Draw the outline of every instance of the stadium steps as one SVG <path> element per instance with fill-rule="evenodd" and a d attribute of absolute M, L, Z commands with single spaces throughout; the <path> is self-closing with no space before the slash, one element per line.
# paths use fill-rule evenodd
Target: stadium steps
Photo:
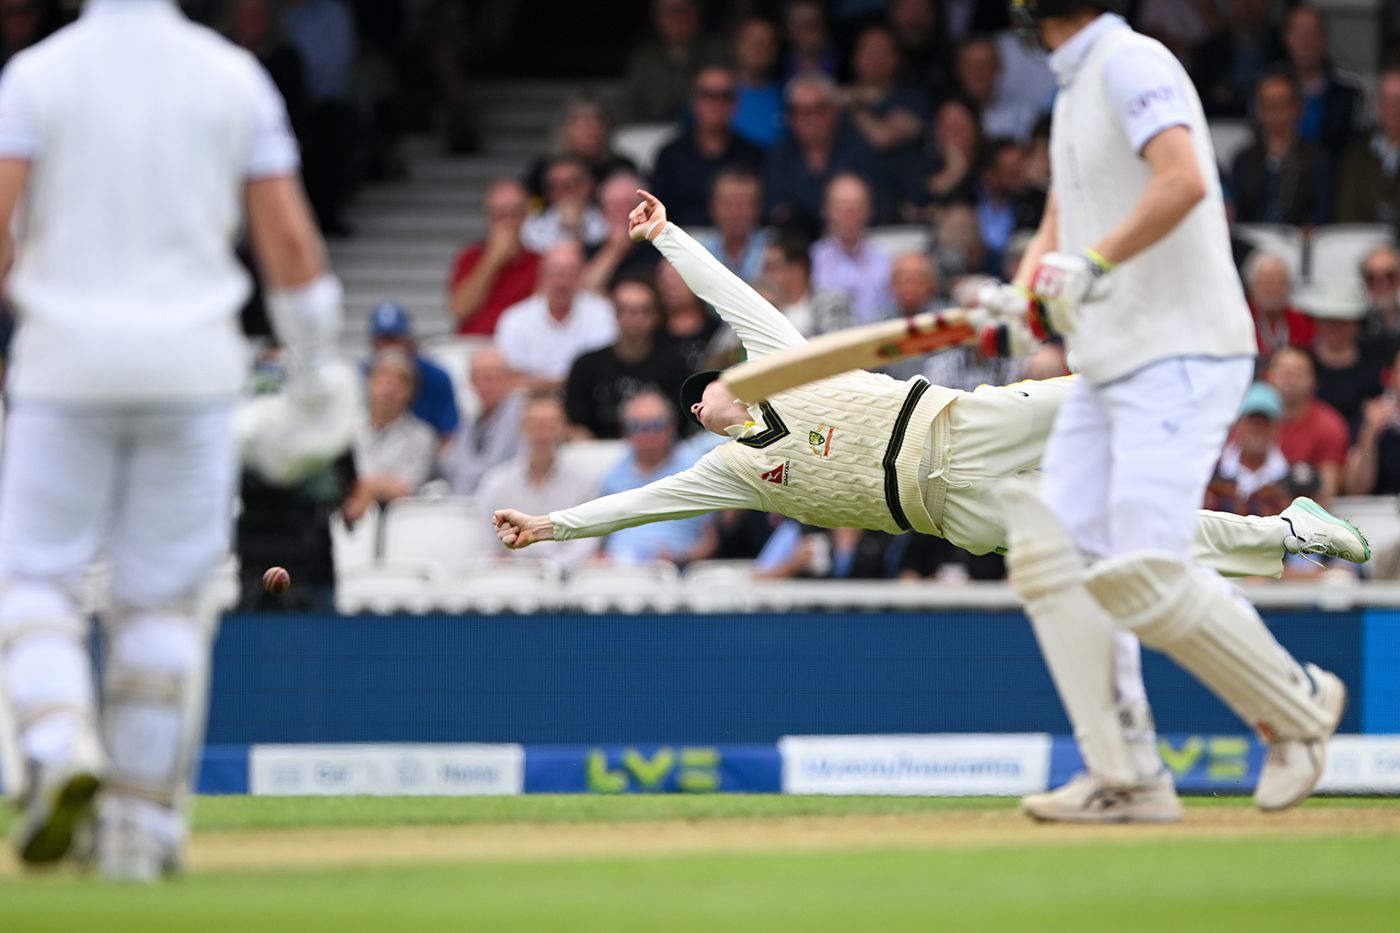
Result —
<path fill-rule="evenodd" d="M 573 94 L 587 89 L 607 101 L 617 100 L 620 88 L 614 83 L 521 80 L 484 83 L 476 88 L 483 151 L 465 156 L 445 154 L 438 137 L 423 135 L 404 139 L 401 152 L 408 168 L 405 180 L 364 188 L 348 213 L 357 236 L 330 242 L 331 261 L 347 287 L 347 324 L 344 347 L 354 354 L 364 352 L 370 310 L 381 300 L 399 301 L 413 312 L 418 335 L 428 337 L 450 332 L 445 286 L 452 261 L 463 244 L 479 239 L 486 232 L 482 208 L 485 189 L 496 177 L 521 176 L 536 157 L 548 151 L 553 125 L 562 104 Z"/>

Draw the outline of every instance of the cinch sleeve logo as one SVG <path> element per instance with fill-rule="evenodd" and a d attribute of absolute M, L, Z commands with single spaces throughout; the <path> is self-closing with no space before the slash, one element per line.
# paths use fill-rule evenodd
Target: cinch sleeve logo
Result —
<path fill-rule="evenodd" d="M 1156 103 L 1167 103 L 1173 101 L 1176 95 L 1176 91 L 1173 85 L 1164 85 L 1148 90 L 1129 103 L 1129 114 L 1130 118 L 1136 118 Z"/>

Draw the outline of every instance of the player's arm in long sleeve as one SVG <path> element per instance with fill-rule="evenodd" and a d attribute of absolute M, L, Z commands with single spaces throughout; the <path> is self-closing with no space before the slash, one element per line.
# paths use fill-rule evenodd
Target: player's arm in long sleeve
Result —
<path fill-rule="evenodd" d="M 728 269 L 686 232 L 666 219 L 664 205 L 651 194 L 639 192 L 644 201 L 633 213 L 633 239 L 647 238 L 675 268 L 692 292 L 703 301 L 714 307 L 724 321 L 734 329 L 751 359 L 804 343 L 805 339 L 782 313 L 740 278 Z"/>
<path fill-rule="evenodd" d="M 762 509 L 756 491 L 730 470 L 719 451 L 714 449 L 689 469 L 638 488 L 598 498 L 575 507 L 535 517 L 509 508 L 497 510 L 493 517 L 498 536 L 506 547 L 518 548 L 542 541 L 599 537 L 621 529 L 655 522 L 692 517 L 725 509 Z"/>

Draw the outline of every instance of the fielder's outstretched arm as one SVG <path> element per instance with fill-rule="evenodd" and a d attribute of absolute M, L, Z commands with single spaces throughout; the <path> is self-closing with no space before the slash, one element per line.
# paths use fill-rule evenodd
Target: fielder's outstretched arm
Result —
<path fill-rule="evenodd" d="M 513 509 L 498 509 L 492 517 L 498 536 L 506 547 L 516 549 L 541 541 L 599 537 L 621 529 L 667 520 L 688 518 L 725 509 L 764 510 L 755 489 L 728 470 L 718 450 L 713 450 L 689 469 L 638 488 L 592 500 L 575 507 L 536 517 Z"/>
<path fill-rule="evenodd" d="M 681 228 L 666 220 L 664 205 L 653 195 L 639 190 L 643 202 L 634 213 L 634 232 L 640 230 L 675 268 L 692 292 L 703 301 L 714 307 L 724 321 L 734 329 L 751 359 L 804 343 L 805 339 L 782 313 L 726 267 Z"/>

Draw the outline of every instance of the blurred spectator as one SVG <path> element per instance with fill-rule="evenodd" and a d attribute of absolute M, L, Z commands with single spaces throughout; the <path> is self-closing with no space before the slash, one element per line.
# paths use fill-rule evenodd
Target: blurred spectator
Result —
<path fill-rule="evenodd" d="M 1346 460 L 1348 444 L 1348 426 L 1339 414 L 1316 396 L 1317 381 L 1312 357 L 1305 351 L 1284 346 L 1276 351 L 1268 367 L 1268 381 L 1278 391 L 1283 403 L 1283 417 L 1279 425 L 1278 444 L 1291 465 L 1310 464 L 1317 472 L 1319 483 L 1319 498 L 1326 504 L 1336 495 L 1340 487 L 1341 470 Z"/>
<path fill-rule="evenodd" d="M 1224 4 L 1218 0 L 1139 0 L 1133 25 L 1139 31 L 1160 41 L 1189 69 L 1193 63 L 1195 51 L 1224 24 Z"/>
<path fill-rule="evenodd" d="M 653 0 L 652 14 L 656 37 L 636 50 L 627 65 L 624 81 L 627 120 L 646 122 L 674 120 L 678 118 L 695 74 L 703 64 L 723 60 L 724 48 L 701 36 L 701 16 L 696 0 Z"/>
<path fill-rule="evenodd" d="M 800 234 L 790 233 L 780 237 L 766 248 L 762 283 L 771 300 L 803 336 L 808 338 L 853 326 L 854 320 L 849 299 L 844 292 L 831 289 L 813 290 L 811 278 L 811 256 L 807 239 Z"/>
<path fill-rule="evenodd" d="M 784 62 L 783 75 L 785 79 L 814 74 L 835 78 L 839 63 L 838 55 L 831 41 L 824 6 L 817 0 L 792 0 L 786 7 L 785 28 L 788 51 Z"/>
<path fill-rule="evenodd" d="M 602 293 L 608 290 L 622 278 L 652 278 L 661 254 L 647 242 L 634 242 L 629 235 L 628 215 L 639 203 L 637 192 L 643 181 L 631 171 L 622 171 L 608 178 L 600 191 L 600 210 L 608 226 L 607 238 L 588 255 L 582 279 L 582 286 L 585 290 Z"/>
<path fill-rule="evenodd" d="M 1287 61 L 1298 88 L 1302 107 L 1298 133 L 1302 139 L 1320 145 L 1330 159 L 1339 159 L 1356 136 L 1358 123 L 1363 116 L 1363 92 L 1353 78 L 1340 72 L 1331 61 L 1328 52 L 1328 31 L 1324 15 L 1316 8 L 1300 3 L 1288 13 L 1283 38 Z"/>
<path fill-rule="evenodd" d="M 555 392 L 535 389 L 523 397 L 518 419 L 509 426 L 521 439 L 519 455 L 491 468 L 481 481 L 475 497 L 488 513 L 500 508 L 514 508 L 542 515 L 593 499 L 598 493 L 596 481 L 569 466 L 560 453 L 566 439 L 567 423 L 563 406 Z M 555 542 L 551 547 L 512 550 L 490 545 L 487 552 L 498 560 L 547 559 L 567 569 L 586 561 L 597 551 L 598 543 L 594 538 Z M 497 545 L 492 535 L 491 545 Z"/>
<path fill-rule="evenodd" d="M 271 0 L 234 0 L 228 10 L 225 32 L 231 40 L 254 55 L 266 70 L 284 99 L 291 124 L 299 139 L 304 133 L 307 98 L 304 64 L 298 51 L 285 37 Z M 4 5 L 0 5 L 0 16 L 12 5 L 10 0 L 5 0 Z"/>
<path fill-rule="evenodd" d="M 1031 131 L 1044 109 L 1008 93 L 1002 82 L 1002 68 L 999 50 L 994 40 L 985 36 L 976 36 L 965 41 L 956 50 L 955 71 L 960 93 L 973 107 L 983 133 L 989 137 L 1009 137 L 1019 141 L 1028 139 Z"/>
<path fill-rule="evenodd" d="M 692 125 L 660 150 L 653 170 L 650 190 L 667 205 L 668 218 L 683 226 L 709 225 L 714 222 L 708 211 L 708 202 L 714 177 L 723 167 L 738 165 L 758 171 L 765 160 L 761 149 L 736 134 L 731 125 L 735 112 L 736 80 L 733 70 L 713 64 L 697 72 L 691 96 Z"/>
<path fill-rule="evenodd" d="M 735 110 L 731 125 L 739 136 L 765 149 L 776 144 L 784 130 L 782 88 L 776 77 L 779 49 L 777 27 L 768 19 L 750 16 L 741 21 L 736 29 L 734 43 L 734 57 L 737 93 Z"/>
<path fill-rule="evenodd" d="M 1275 515 L 1287 506 L 1290 498 L 1286 492 L 1291 466 L 1277 442 L 1278 425 L 1283 413 L 1283 403 L 1276 389 L 1266 383 L 1254 383 L 1247 392 L 1239 416 L 1207 490 L 1205 508 L 1243 515 Z"/>
<path fill-rule="evenodd" d="M 582 160 L 573 156 L 561 156 L 552 160 L 545 172 L 546 205 L 542 210 L 527 217 L 521 228 L 521 240 L 527 249 L 540 254 L 565 241 L 577 241 L 587 247 L 594 247 L 603 242 L 608 232 L 608 225 L 599 208 L 593 202 L 595 187 L 590 167 Z"/>
<path fill-rule="evenodd" d="M 1242 273 L 1248 299 L 1254 318 L 1261 365 L 1267 365 L 1268 360 L 1277 349 L 1288 346 L 1304 349 L 1311 347 L 1315 332 L 1314 321 L 1293 305 L 1292 275 L 1287 262 L 1279 256 L 1262 251 L 1256 251 L 1246 260 Z"/>
<path fill-rule="evenodd" d="M 1052 123 L 1051 117 L 1047 116 L 1041 118 L 1033 129 L 1026 151 L 1024 172 L 1027 185 L 1043 196 L 1048 193 L 1051 180 L 1050 153 L 1050 131 Z"/>
<path fill-rule="evenodd" d="M 966 102 L 958 98 L 950 98 L 938 105 L 924 155 L 924 165 L 915 190 L 910 191 L 906 199 L 913 209 L 922 209 L 929 205 L 938 208 L 951 204 L 974 204 L 977 198 L 977 182 L 976 169 L 981 148 L 981 132 L 974 113 Z"/>
<path fill-rule="evenodd" d="M 1340 414 L 1352 432 L 1359 426 L 1365 401 L 1380 395 L 1383 390 L 1381 372 L 1384 362 L 1362 354 L 1359 340 L 1361 323 L 1366 311 L 1364 295 L 1349 283 L 1329 283 L 1313 290 L 1299 301 L 1304 311 L 1315 321 L 1316 335 L 1312 348 L 1316 371 L 1317 396 Z"/>
<path fill-rule="evenodd" d="M 991 34 L 1009 27 L 1008 4 L 975 0 L 942 0 L 942 8 L 947 35 L 954 42 L 961 42 L 976 34 Z"/>
<path fill-rule="evenodd" d="M 892 0 L 888 8 L 887 21 L 898 45 L 902 63 L 903 79 L 936 95 L 943 93 L 951 86 L 952 80 L 950 64 L 952 57 L 945 33 L 941 10 L 935 0 Z"/>
<path fill-rule="evenodd" d="M 440 438 L 445 438 L 458 428 L 459 418 L 453 384 L 450 376 L 441 366 L 419 353 L 412 331 L 411 317 L 403 306 L 386 301 L 377 306 L 371 314 L 371 328 L 372 350 L 377 355 L 386 349 L 398 349 L 408 355 L 415 365 L 415 393 L 412 397 L 411 411 L 415 416 L 428 424 Z"/>
<path fill-rule="evenodd" d="M 503 354 L 494 345 L 480 347 L 470 358 L 469 380 L 480 406 L 474 417 L 468 418 L 454 435 L 441 457 L 441 471 L 455 495 L 471 495 L 484 475 L 489 469 L 514 457 L 521 443 L 518 428 L 523 408 L 524 394 L 516 389 L 516 375 L 511 372 Z"/>
<path fill-rule="evenodd" d="M 774 225 L 799 227 L 810 232 L 818 230 L 827 183 L 838 174 L 849 173 L 861 176 L 878 195 L 884 192 L 875 185 L 878 172 L 874 154 L 855 131 L 842 120 L 837 86 L 826 76 L 810 74 L 792 79 L 785 91 L 789 133 L 769 154 L 765 189 L 768 219 Z"/>
<path fill-rule="evenodd" d="M 1323 199 L 1325 184 L 1325 154 L 1317 144 L 1300 138 L 1298 130 L 1300 107 L 1297 85 L 1289 75 L 1274 73 L 1263 78 L 1257 87 L 1256 128 L 1255 141 L 1236 156 L 1231 175 L 1231 191 L 1236 221 L 1242 223 L 1265 223 L 1309 226 L 1325 221 L 1327 207 Z"/>
<path fill-rule="evenodd" d="M 521 232 L 527 211 L 528 195 L 523 185 L 513 179 L 499 179 L 486 190 L 484 205 L 488 227 L 486 239 L 463 250 L 455 261 L 449 284 L 449 305 L 458 333 L 490 336 L 495 330 L 500 317 L 506 308 L 527 298 L 534 292 L 540 265 L 540 255 L 525 248 L 521 240 Z"/>
<path fill-rule="evenodd" d="M 849 297 L 856 323 L 868 323 L 881 319 L 889 313 L 891 259 L 884 250 L 870 242 L 867 237 L 873 213 L 870 188 L 860 176 L 843 173 L 833 178 L 827 187 L 824 212 L 827 234 L 812 246 L 812 280 L 815 288 L 841 291 Z"/>
<path fill-rule="evenodd" d="M 1390 361 L 1390 367 L 1386 374 L 1386 387 L 1383 394 L 1366 402 L 1356 441 L 1347 459 L 1344 491 L 1349 495 L 1400 495 L 1400 397 L 1397 393 L 1397 381 L 1400 377 L 1400 353 Z"/>
<path fill-rule="evenodd" d="M 237 612 L 334 612 L 335 571 L 330 530 L 331 518 L 338 510 L 349 527 L 360 520 L 373 499 L 358 485 L 353 455 L 349 451 L 295 486 L 270 484 L 251 468 L 242 472 L 234 544 L 240 567 L 240 596 Z M 256 363 L 249 388 L 257 395 L 281 390 L 286 374 L 274 354 L 267 354 Z M 266 567 L 284 566 L 297 584 L 285 594 L 268 594 L 261 579 Z"/>
<path fill-rule="evenodd" d="M 1388 362 L 1400 345 L 1400 251 L 1389 245 L 1380 245 L 1370 250 L 1361 263 L 1361 275 L 1367 295 L 1368 307 L 1363 333 L 1363 347 L 1368 354 Z"/>
<path fill-rule="evenodd" d="M 569 372 L 564 395 L 565 408 L 575 436 L 614 440 L 622 436 L 619 414 L 622 402 L 643 390 L 652 390 L 671 400 L 678 416 L 680 386 L 688 374 L 685 362 L 670 343 L 658 340 L 661 322 L 661 314 L 655 289 L 649 282 L 623 279 L 611 292 L 617 323 L 617 340 L 613 344 L 582 355 L 575 360 Z"/>
<path fill-rule="evenodd" d="M 996 274 L 997 265 L 987 254 L 980 228 L 976 210 L 969 205 L 956 204 L 946 208 L 936 229 L 935 254 L 941 280 L 950 283 L 965 275 Z"/>
<path fill-rule="evenodd" d="M 409 405 L 416 389 L 417 371 L 411 356 L 397 347 L 378 351 L 371 363 L 368 382 L 368 418 L 352 442 L 355 465 L 364 494 L 381 503 L 414 494 L 432 474 L 438 442 L 432 427 L 412 414 Z"/>
<path fill-rule="evenodd" d="M 536 383 L 561 386 L 574 360 L 582 354 L 610 343 L 616 338 L 616 326 L 612 306 L 605 298 L 582 290 L 583 251 L 576 242 L 565 241 L 543 253 L 539 292 L 502 313 L 496 332 L 496 343 L 511 368 Z"/>
<path fill-rule="evenodd" d="M 695 450 L 677 443 L 675 404 L 653 391 L 642 391 L 622 404 L 620 420 L 629 449 L 623 460 L 605 475 L 601 485 L 601 494 L 609 495 L 640 487 L 691 467 L 698 458 Z M 622 564 L 651 560 L 668 560 L 680 564 L 688 563 L 703 543 L 704 517 L 695 517 L 643 525 L 613 532 L 604 541 L 603 552 L 609 558 Z"/>
<path fill-rule="evenodd" d="M 943 310 L 949 304 L 939 298 L 939 284 L 937 271 L 928 255 L 922 252 L 908 252 L 895 258 L 892 264 L 890 279 L 891 310 L 884 317 L 911 317 L 926 312 Z M 928 358 L 917 357 L 884 367 L 882 371 L 897 379 L 904 380 L 923 373 L 925 365 L 946 354 L 936 354 Z"/>
<path fill-rule="evenodd" d="M 929 103 L 922 89 L 901 82 L 899 48 L 891 29 L 882 25 L 870 25 L 860 32 L 852 53 L 853 83 L 844 90 L 846 108 L 853 125 L 870 148 L 888 156 L 902 152 L 913 152 L 929 117 Z M 886 167 L 897 164 L 886 159 Z"/>
<path fill-rule="evenodd" d="M 656 285 L 664 316 L 663 326 L 666 340 L 672 344 L 685 364 L 687 374 L 707 368 L 703 365 L 710 345 L 720 331 L 723 324 L 689 288 L 670 262 L 658 263 Z"/>
<path fill-rule="evenodd" d="M 595 187 L 600 186 L 607 177 L 619 171 L 637 172 L 636 164 L 611 149 L 612 122 L 602 101 L 587 92 L 574 97 L 566 103 L 554 130 L 550 154 L 536 160 L 526 175 L 525 183 L 532 197 L 547 197 L 546 182 L 547 171 L 555 159 L 567 156 L 582 160 L 592 176 Z"/>
<path fill-rule="evenodd" d="M 980 231 L 991 262 L 999 264 L 1012 236 L 1018 229 L 1037 228 L 1045 208 L 1045 199 L 1027 185 L 1025 173 L 1025 151 L 1012 139 L 989 140 L 985 148 L 979 173 L 978 197 L 976 206 Z"/>
<path fill-rule="evenodd" d="M 1371 139 L 1354 143 L 1345 156 L 1339 178 L 1339 193 L 1336 220 L 1340 223 L 1381 223 L 1390 225 L 1400 238 L 1400 64 L 1382 70 L 1377 83 L 1378 125 Z"/>
<path fill-rule="evenodd" d="M 987 358 L 976 346 L 964 346 L 933 354 L 922 360 L 921 373 L 932 383 L 950 388 L 971 391 L 982 385 L 1006 385 L 1027 377 L 1025 372 L 1027 360 L 1018 358 Z M 952 304 L 970 306 L 975 303 L 976 290 L 989 281 L 975 277 L 964 281 L 954 293 Z"/>
<path fill-rule="evenodd" d="M 1267 69 L 1283 55 L 1283 48 L 1271 18 L 1273 0 L 1228 0 L 1228 11 L 1219 28 L 1197 51 L 1191 72 L 1208 117 L 1242 117 L 1247 114 L 1254 86 Z"/>
<path fill-rule="evenodd" d="M 334 235 L 347 235 L 352 231 L 342 215 L 354 184 L 359 150 L 359 130 L 354 104 L 355 62 L 358 37 L 353 12 L 345 0 L 284 0 L 283 25 L 288 40 L 296 47 L 305 70 L 306 108 L 304 117 L 303 168 L 307 191 L 322 231 Z"/>
<path fill-rule="evenodd" d="M 762 273 L 765 250 L 769 241 L 768 231 L 759 227 L 762 208 L 762 186 L 758 175 L 745 168 L 732 167 L 721 170 L 715 177 L 710 198 L 710 214 L 715 228 L 698 239 L 704 246 L 731 271 L 750 284 L 756 282 Z"/>

